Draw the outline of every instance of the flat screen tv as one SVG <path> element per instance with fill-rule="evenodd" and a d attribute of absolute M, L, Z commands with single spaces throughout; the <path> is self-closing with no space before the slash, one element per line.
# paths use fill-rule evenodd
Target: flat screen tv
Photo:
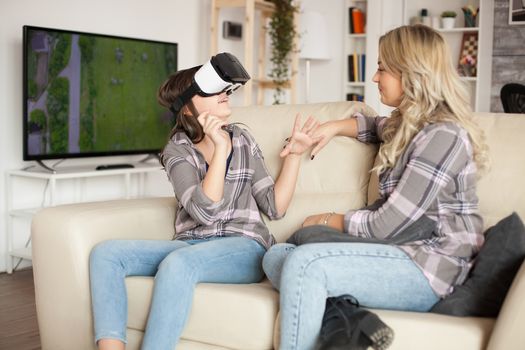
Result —
<path fill-rule="evenodd" d="M 176 71 L 178 48 L 176 43 L 131 38 L 29 26 L 23 26 L 23 33 L 23 154 L 24 160 L 39 160 L 63 158 L 157 153 L 164 145 L 174 122 L 171 113 L 159 105 L 156 98 L 158 88 L 168 75 Z"/>

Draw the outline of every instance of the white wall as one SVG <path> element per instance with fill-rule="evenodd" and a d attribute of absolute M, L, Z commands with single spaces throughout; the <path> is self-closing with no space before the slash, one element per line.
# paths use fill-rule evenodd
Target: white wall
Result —
<path fill-rule="evenodd" d="M 110 0 L 71 1 L 67 0 L 24 0 L 10 1 L 0 0 L 0 126 L 0 272 L 5 270 L 6 229 L 5 180 L 5 170 L 19 169 L 34 163 L 22 161 L 22 26 L 30 25 L 174 42 L 179 43 L 179 69 L 200 64 L 207 59 L 209 46 L 210 0 Z M 332 59 L 328 61 L 311 61 L 311 102 L 342 100 L 342 27 L 341 0 L 302 0 L 303 9 L 320 11 L 327 20 Z M 121 179 L 95 180 L 88 183 L 88 199 L 98 200 L 122 191 Z M 44 191 L 42 185 L 22 182 L 17 188 L 15 203 L 24 205 L 31 200 L 40 203 Z M 146 185 L 147 192 L 153 195 L 172 195 L 163 173 L 156 176 L 150 176 Z M 67 165 L 107 163 L 140 159 L 136 157 L 111 157 L 107 158 L 75 159 L 67 160 Z M 242 57 L 242 44 L 219 39 L 219 50 L 228 50 Z M 304 62 L 300 60 L 300 68 L 298 79 L 298 103 L 304 102 Z M 57 202 L 66 202 L 77 190 L 74 183 L 66 182 L 63 196 Z M 227 10 L 220 18 L 220 27 L 223 19 L 243 20 L 242 14 L 235 10 Z M 14 239 L 17 247 L 24 244 L 28 234 L 21 234 Z M 28 232 L 29 223 L 16 223 L 15 228 L 21 232 Z"/>

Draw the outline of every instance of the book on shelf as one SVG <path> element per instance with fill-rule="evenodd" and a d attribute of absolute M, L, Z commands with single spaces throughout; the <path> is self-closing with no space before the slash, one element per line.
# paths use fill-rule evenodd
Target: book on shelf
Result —
<path fill-rule="evenodd" d="M 364 12 L 360 9 L 356 7 L 349 7 L 349 33 L 352 34 L 360 34 L 365 33 L 365 17 Z"/>
<path fill-rule="evenodd" d="M 348 93 L 346 96 L 346 101 L 357 101 L 364 102 L 364 96 L 362 94 L 352 93 Z"/>
<path fill-rule="evenodd" d="M 366 54 L 353 54 L 348 56 L 348 82 L 365 82 L 365 70 Z"/>

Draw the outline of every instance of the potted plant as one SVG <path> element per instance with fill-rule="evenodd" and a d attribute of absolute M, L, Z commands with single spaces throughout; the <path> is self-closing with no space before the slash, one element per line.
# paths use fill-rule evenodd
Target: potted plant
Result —
<path fill-rule="evenodd" d="M 294 39 L 297 34 L 297 30 L 294 24 L 294 15 L 298 12 L 298 8 L 292 0 L 271 0 L 275 5 L 275 10 L 271 16 L 268 31 L 271 41 L 271 55 L 270 60 L 272 64 L 270 75 L 276 87 L 274 94 L 274 104 L 280 104 L 284 93 L 283 88 L 290 78 L 289 68 L 290 66 L 290 54 L 292 50 L 296 50 Z M 290 73 L 295 75 L 295 72 Z"/>
<path fill-rule="evenodd" d="M 457 14 L 455 11 L 445 11 L 441 13 L 442 23 L 442 28 L 445 29 L 450 29 L 454 28 L 455 24 L 455 21 Z"/>

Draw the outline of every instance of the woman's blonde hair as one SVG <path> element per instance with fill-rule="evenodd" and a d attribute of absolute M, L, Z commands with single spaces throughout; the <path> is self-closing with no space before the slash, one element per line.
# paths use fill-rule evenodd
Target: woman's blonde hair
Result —
<path fill-rule="evenodd" d="M 425 125 L 438 122 L 449 121 L 455 122 L 466 130 L 472 143 L 474 160 L 480 172 L 486 169 L 488 165 L 487 148 L 482 130 L 473 122 L 469 94 L 465 85 L 461 80 L 453 64 L 448 46 L 440 34 L 427 26 L 421 25 L 411 25 L 396 28 L 382 36 L 379 41 L 379 60 L 386 71 L 400 78 L 403 91 L 402 101 L 397 108 L 386 121 L 383 131 L 383 144 L 379 151 L 379 164 L 374 168 L 379 173 L 389 168 L 393 168 L 396 162 L 414 137 Z"/>

